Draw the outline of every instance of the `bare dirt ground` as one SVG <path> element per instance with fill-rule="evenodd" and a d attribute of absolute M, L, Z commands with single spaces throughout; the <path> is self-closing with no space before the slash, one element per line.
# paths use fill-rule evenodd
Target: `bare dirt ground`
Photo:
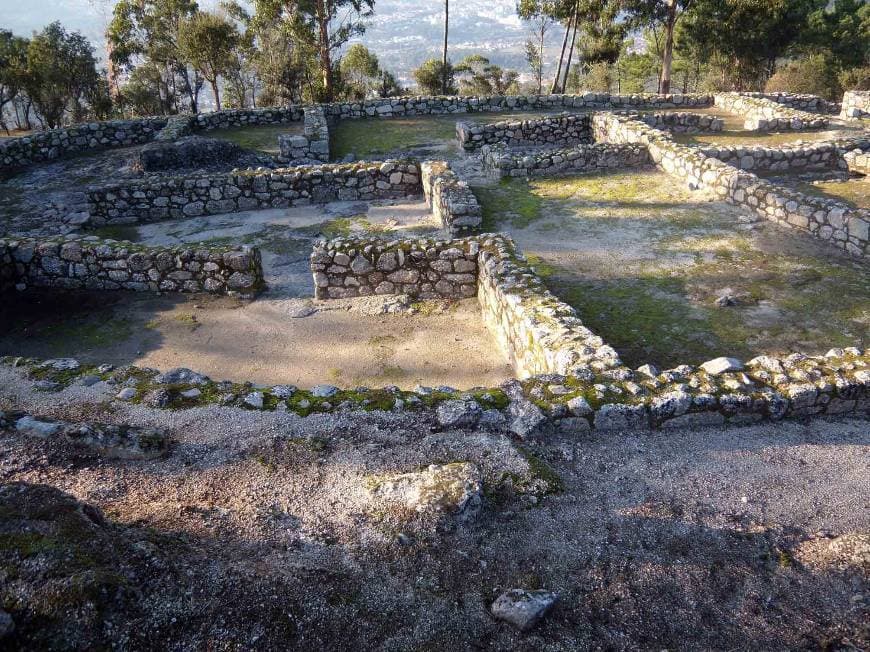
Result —
<path fill-rule="evenodd" d="M 368 202 L 348 202 L 220 215 L 129 227 L 110 235 L 153 245 L 244 243 L 261 248 L 267 290 L 252 302 L 207 296 L 158 297 L 125 293 L 77 293 L 65 299 L 52 292 L 38 292 L 14 298 L 0 308 L 0 353 L 41 357 L 68 356 L 97 363 L 130 364 L 166 369 L 190 365 L 214 378 L 268 384 L 289 383 L 307 387 L 326 382 L 343 387 L 397 385 L 408 390 L 417 385 L 458 387 L 495 386 L 512 376 L 512 369 L 482 323 L 476 299 L 459 302 L 419 302 L 376 297 L 342 301 L 316 301 L 308 261 L 313 243 L 319 238 L 370 233 L 397 237 L 440 233 L 428 207 L 420 200 Z"/>
<path fill-rule="evenodd" d="M 47 293 L 33 293 L 7 301 L 0 309 L 0 354 L 40 357 L 75 357 L 91 363 L 132 364 L 165 370 L 180 366 L 194 367 L 212 378 L 268 384 L 294 384 L 305 388 L 324 382 L 342 387 L 398 385 L 403 388 L 446 385 L 463 389 L 478 386 L 495 386 L 514 375 L 510 366 L 482 322 L 476 299 L 454 302 L 422 302 L 418 304 L 396 297 L 330 301 L 288 299 L 244 301 L 206 296 L 184 297 L 160 297 L 102 293 L 74 294 L 62 301 Z"/>
<path fill-rule="evenodd" d="M 798 422 L 696 432 L 625 433 L 581 439 L 517 443 L 499 432 L 432 431 L 429 421 L 381 413 L 323 415 L 302 420 L 294 415 L 215 408 L 169 411 L 105 403 L 106 387 L 73 387 L 54 395 L 34 394 L 12 369 L 0 369 L 0 409 L 15 408 L 69 420 L 90 418 L 170 427 L 176 442 L 168 458 L 151 461 L 110 461 L 68 444 L 0 432 L 0 597 L 16 628 L 2 643 L 10 649 L 122 649 L 357 650 L 800 649 L 861 650 L 870 645 L 870 510 L 870 431 L 867 420 Z M 470 461 L 481 469 L 486 501 L 474 521 L 459 522 L 449 515 L 398 509 L 371 492 L 374 480 L 436 463 Z M 511 587 L 554 590 L 560 598 L 552 612 L 528 634 L 492 618 L 488 609 L 496 595 Z"/>

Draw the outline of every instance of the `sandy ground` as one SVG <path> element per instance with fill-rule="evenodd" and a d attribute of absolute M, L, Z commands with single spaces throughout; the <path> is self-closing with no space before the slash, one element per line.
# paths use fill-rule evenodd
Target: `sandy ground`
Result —
<path fill-rule="evenodd" d="M 2 354 L 41 357 L 72 356 L 91 363 L 133 364 L 166 370 L 178 366 L 192 367 L 214 378 L 268 384 L 291 383 L 305 388 L 324 382 L 344 387 L 397 385 L 410 389 L 419 384 L 431 386 L 447 385 L 463 389 L 475 386 L 495 386 L 514 375 L 503 354 L 483 325 L 476 299 L 454 302 L 426 302 L 417 305 L 425 312 L 413 312 L 409 301 L 393 297 L 335 301 L 291 299 L 264 299 L 247 302 L 206 296 L 184 297 L 148 297 L 117 293 L 111 296 L 74 295 L 62 309 L 51 296 L 40 294 L 20 299 L 29 303 L 0 306 L 0 350 Z"/>
<path fill-rule="evenodd" d="M 482 323 L 476 300 L 422 303 L 415 312 L 407 299 L 369 298 L 347 301 L 313 301 L 313 283 L 308 261 L 313 244 L 318 238 L 340 235 L 374 233 L 385 237 L 440 233 L 425 202 L 416 199 L 404 201 L 352 202 L 228 214 L 130 227 L 125 236 L 147 244 L 163 246 L 197 242 L 250 244 L 261 248 L 267 290 L 251 303 L 207 296 L 154 297 L 120 293 L 86 293 L 71 299 L 45 293 L 19 298 L 0 308 L 0 352 L 40 357 L 69 356 L 98 363 L 133 364 L 165 369 L 181 366 L 192 367 L 215 378 L 266 384 L 289 383 L 307 387 L 326 382 L 344 387 L 397 385 L 409 389 L 419 384 L 462 388 L 497 385 L 513 375 L 508 362 Z"/>
<path fill-rule="evenodd" d="M 738 428 L 658 433 L 620 433 L 590 438 L 517 443 L 496 432 L 430 432 L 430 423 L 405 416 L 374 413 L 323 415 L 313 418 L 212 407 L 175 412 L 104 403 L 106 387 L 74 387 L 56 395 L 32 394 L 12 369 L 0 368 L 0 410 L 14 407 L 49 416 L 167 426 L 177 441 L 168 459 L 152 461 L 110 461 L 66 444 L 0 432 L 0 482 L 43 502 L 41 528 L 50 528 L 56 503 L 45 498 L 46 487 L 100 509 L 108 520 L 89 539 L 104 550 L 101 569 L 106 573 L 122 563 L 128 588 L 92 601 L 90 609 L 67 609 L 65 634 L 54 626 L 35 629 L 23 615 L 30 593 L 39 589 L 36 567 L 4 559 L 17 575 L 13 585 L 21 602 L 3 603 L 20 625 L 12 649 L 27 649 L 61 635 L 83 647 L 99 647 L 109 640 L 121 648 L 296 650 L 412 649 L 553 650 L 604 649 L 865 649 L 868 645 L 870 545 L 870 429 L 866 420 L 794 422 Z M 482 469 L 486 498 L 481 516 L 466 525 L 436 514 L 398 511 L 370 492 L 372 479 L 448 461 L 470 461 Z M 527 635 L 493 619 L 488 610 L 495 596 L 510 587 L 556 590 L 560 602 L 541 624 Z M 547 492 L 507 491 L 504 479 L 529 477 L 531 455 L 560 478 Z M 76 593 L 57 597 L 75 603 Z"/>

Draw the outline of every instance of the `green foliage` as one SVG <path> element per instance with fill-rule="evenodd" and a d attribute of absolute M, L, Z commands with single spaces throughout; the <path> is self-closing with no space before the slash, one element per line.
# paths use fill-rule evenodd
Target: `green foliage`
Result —
<path fill-rule="evenodd" d="M 760 88 L 770 71 L 776 58 L 784 54 L 798 39 L 811 12 L 818 8 L 820 0 L 768 0 L 761 2 L 754 0 L 695 0 L 677 27 L 677 42 L 687 55 L 713 67 L 719 74 L 722 87 L 735 89 Z"/>
<path fill-rule="evenodd" d="M 655 80 L 657 67 L 654 57 L 648 53 L 639 53 L 633 52 L 622 55 L 616 65 L 619 84 L 619 91 L 623 93 L 641 93 L 646 92 L 648 83 Z"/>
<path fill-rule="evenodd" d="M 342 58 L 340 64 L 340 69 L 344 86 L 344 94 L 351 99 L 364 99 L 374 87 L 380 75 L 380 69 L 377 56 L 362 44 L 356 43 L 351 46 Z"/>
<path fill-rule="evenodd" d="M 161 73 L 154 64 L 149 62 L 135 68 L 128 77 L 127 81 L 119 90 L 118 101 L 127 113 L 134 115 L 157 115 L 164 109 L 160 94 L 161 80 Z"/>
<path fill-rule="evenodd" d="M 819 7 L 808 16 L 806 27 L 802 32 L 797 47 L 802 51 L 828 54 L 836 67 L 847 69 L 870 65 L 870 5 L 864 0 L 836 0 L 829 6 Z"/>
<path fill-rule="evenodd" d="M 158 95 L 161 99 L 161 113 L 176 113 L 185 107 L 195 113 L 198 109 L 198 96 L 204 81 L 196 71 L 188 68 L 179 46 L 179 30 L 183 21 L 191 17 L 198 10 L 195 0 L 120 0 L 114 7 L 112 18 L 107 29 L 107 38 L 112 63 L 125 69 L 130 70 L 141 64 L 151 65 L 153 70 L 158 71 Z"/>
<path fill-rule="evenodd" d="M 613 75 L 613 67 L 609 64 L 605 62 L 598 62 L 588 66 L 585 70 L 579 68 L 575 68 L 566 88 L 579 92 L 585 91 L 602 92 L 606 93 L 611 91 L 614 84 Z"/>
<path fill-rule="evenodd" d="M 517 80 L 520 73 L 510 70 L 504 70 L 499 66 L 491 64 L 489 60 L 481 55 L 468 55 L 453 68 L 454 73 L 460 75 L 460 90 L 463 94 L 478 95 L 503 95 L 517 92 Z"/>
<path fill-rule="evenodd" d="M 233 52 L 239 43 L 240 36 L 235 26 L 221 15 L 204 12 L 197 12 L 180 24 L 178 35 L 180 53 L 212 86 L 216 107 L 219 111 L 221 105 L 218 79 L 232 67 L 234 61 Z"/>
<path fill-rule="evenodd" d="M 376 88 L 377 95 L 382 98 L 395 97 L 403 95 L 407 92 L 400 84 L 394 75 L 388 71 L 380 71 Z"/>
<path fill-rule="evenodd" d="M 60 126 L 64 121 L 65 116 L 70 115 L 73 121 L 81 121 L 86 115 L 86 99 L 89 92 L 95 91 L 99 81 L 92 47 L 86 38 L 78 33 L 67 33 L 59 22 L 54 22 L 32 37 L 28 45 L 27 54 L 27 71 L 23 85 L 43 122 L 51 128 Z"/>
<path fill-rule="evenodd" d="M 832 100 L 838 99 L 842 95 L 842 91 L 838 78 L 836 66 L 830 57 L 820 54 L 815 54 L 806 58 L 786 63 L 768 80 L 765 86 L 765 92 L 781 92 L 802 93 L 816 95 Z"/>
<path fill-rule="evenodd" d="M 4 110 L 7 104 L 13 101 L 18 95 L 24 85 L 27 71 L 27 59 L 28 43 L 26 39 L 14 36 L 10 30 L 0 30 L 0 128 L 9 131 L 4 121 Z"/>
<path fill-rule="evenodd" d="M 842 71 L 838 74 L 838 81 L 841 87 L 845 90 L 859 90 L 866 91 L 870 90 L 870 65 L 859 67 L 848 70 Z"/>
<path fill-rule="evenodd" d="M 413 76 L 419 87 L 421 93 L 433 95 L 437 95 L 441 94 L 442 86 L 442 82 L 444 75 L 444 67 L 441 60 L 432 58 L 426 61 L 418 68 L 413 71 Z M 447 94 L 452 95 L 457 93 L 455 82 L 455 74 L 453 66 L 448 61 L 446 70 L 447 78 Z"/>

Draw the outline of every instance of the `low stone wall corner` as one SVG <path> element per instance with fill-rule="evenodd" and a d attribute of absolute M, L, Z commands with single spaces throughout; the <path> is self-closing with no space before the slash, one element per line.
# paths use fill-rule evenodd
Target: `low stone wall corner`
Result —
<path fill-rule="evenodd" d="M 446 161 L 426 161 L 420 164 L 421 179 L 425 199 L 432 209 L 434 215 L 450 235 L 454 236 L 477 229 L 482 223 L 482 210 L 474 194 L 466 182 L 458 177 Z"/>

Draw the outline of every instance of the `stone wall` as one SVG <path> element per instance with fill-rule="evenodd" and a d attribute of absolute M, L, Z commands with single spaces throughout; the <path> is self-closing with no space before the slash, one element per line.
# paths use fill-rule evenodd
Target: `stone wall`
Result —
<path fill-rule="evenodd" d="M 692 188 L 709 188 L 721 198 L 762 217 L 811 234 L 859 257 L 870 256 L 870 211 L 855 209 L 846 204 L 825 198 L 807 196 L 794 190 L 770 183 L 749 172 L 738 169 L 707 155 L 699 148 L 677 144 L 666 133 L 626 116 L 601 113 L 594 116 L 592 126 L 596 140 L 619 143 L 639 143 L 647 146 L 652 160 L 665 171 L 683 180 Z"/>
<path fill-rule="evenodd" d="M 433 215 L 439 220 L 443 227 L 452 237 L 479 227 L 482 222 L 482 210 L 473 192 L 464 180 L 460 180 L 447 163 L 443 161 L 426 161 L 421 164 L 421 177 L 424 195 L 432 210 Z"/>
<path fill-rule="evenodd" d="M 870 146 L 863 147 L 845 148 L 843 155 L 843 159 L 850 172 L 865 175 L 870 175 Z"/>
<path fill-rule="evenodd" d="M 92 224 L 99 225 L 114 223 L 138 223 L 197 216 L 343 200 L 349 201 L 402 198 L 421 194 L 420 170 L 416 163 L 396 161 L 373 163 L 337 164 L 305 166 L 272 170 L 238 170 L 230 173 L 193 175 L 139 180 L 118 184 L 87 188 L 87 195 Z"/>
<path fill-rule="evenodd" d="M 870 117 L 870 91 L 846 91 L 843 98 L 841 116 L 845 118 L 853 118 Z"/>
<path fill-rule="evenodd" d="M 477 291 L 477 259 L 480 247 L 476 238 L 449 240 L 415 239 L 388 241 L 369 238 L 340 238 L 316 246 L 311 255 L 310 262 L 315 284 L 315 296 L 320 299 L 341 298 L 374 295 L 404 294 L 421 298 L 456 298 L 473 297 Z"/>
<path fill-rule="evenodd" d="M 518 377 L 522 378 L 538 374 L 571 374 L 588 380 L 593 374 L 621 366 L 617 352 L 582 324 L 573 308 L 550 293 L 519 252 L 509 237 L 489 234 L 480 236 L 481 248 L 477 294 L 482 310 L 484 322 L 510 360 Z"/>
<path fill-rule="evenodd" d="M 185 167 L 204 165 L 236 160 L 242 151 L 238 145 L 227 140 L 190 135 L 171 140 L 162 139 L 146 144 L 139 152 L 139 164 L 144 171 L 155 171 Z"/>
<path fill-rule="evenodd" d="M 717 132 L 723 131 L 724 121 L 720 118 L 703 114 L 683 112 L 660 112 L 655 113 L 633 114 L 640 120 L 653 127 L 675 133 L 695 134 Z"/>
<path fill-rule="evenodd" d="M 707 107 L 713 105 L 713 96 L 690 94 L 629 94 L 624 95 L 590 92 L 574 95 L 468 96 L 419 96 L 395 98 L 371 99 L 360 102 L 341 102 L 325 105 L 328 116 L 339 119 L 486 112 L 531 111 L 546 111 L 580 109 Z"/>
<path fill-rule="evenodd" d="M 568 148 L 539 148 L 513 149 L 500 145 L 488 145 L 481 148 L 484 166 L 491 174 L 500 177 L 546 176 L 595 172 L 608 169 L 639 167 L 650 164 L 651 160 L 646 146 L 635 144 L 616 144 L 599 143 L 592 145 L 579 145 Z"/>
<path fill-rule="evenodd" d="M 233 109 L 199 114 L 193 117 L 192 127 L 194 131 L 205 131 L 218 129 L 279 124 L 302 121 L 304 108 L 300 106 L 293 106 L 289 107 L 271 107 L 247 109 Z"/>
<path fill-rule="evenodd" d="M 23 137 L 0 140 L 0 174 L 13 171 L 34 163 L 53 160 L 77 153 L 107 148 L 128 146 L 145 143 L 154 139 L 156 134 L 166 125 L 167 119 L 163 117 L 132 120 L 120 120 L 82 124 L 69 127 L 38 132 Z"/>
<path fill-rule="evenodd" d="M 501 235 L 486 235 L 443 241 L 428 239 L 381 240 L 369 238 L 340 238 L 316 246 L 311 256 L 311 269 L 314 277 L 316 297 L 322 299 L 353 297 L 377 294 L 406 294 L 421 298 L 463 298 L 477 296 L 487 325 L 511 361 L 519 377 L 548 373 L 572 373 L 584 376 L 620 366 L 617 353 L 599 337 L 585 328 L 573 309 L 550 293 L 516 249 L 511 239 Z"/>
<path fill-rule="evenodd" d="M 746 130 L 759 131 L 799 130 L 822 128 L 828 125 L 828 118 L 815 114 L 790 108 L 786 106 L 762 97 L 755 97 L 742 93 L 731 92 L 715 94 L 715 105 L 727 111 L 744 116 L 745 120 L 744 125 Z"/>
<path fill-rule="evenodd" d="M 15 287 L 17 280 L 17 273 L 11 247 L 4 241 L 0 241 L 0 293 L 8 291 Z"/>
<path fill-rule="evenodd" d="M 324 105 L 304 106 L 304 123 L 303 134 L 287 134 L 278 136 L 278 141 L 280 152 L 280 159 L 287 162 L 297 160 L 312 160 L 328 161 L 330 149 L 328 122 Z"/>
<path fill-rule="evenodd" d="M 516 121 L 504 121 L 488 124 L 481 124 L 473 122 L 458 122 L 455 127 L 460 146 L 466 151 L 473 151 L 489 144 L 504 144 L 510 146 L 537 145 L 564 145 L 591 142 L 588 115 L 579 115 L 564 114 L 539 119 Z"/>
<path fill-rule="evenodd" d="M 769 93 L 747 92 L 743 91 L 741 94 L 748 97 L 765 99 L 787 107 L 813 113 L 818 113 L 835 115 L 841 112 L 841 103 L 832 102 L 811 94 L 779 93 Z"/>
<path fill-rule="evenodd" d="M 129 243 L 81 236 L 64 236 L 48 239 L 0 239 L 0 260 L 12 259 L 14 274 L 11 281 L 19 289 L 38 287 L 69 289 L 188 292 L 202 292 L 252 297 L 263 287 L 263 275 L 259 250 L 246 247 L 147 247 Z M 5 262 L 0 269 L 0 279 L 9 279 L 8 267 Z M 5 280 L 8 289 L 10 281 Z"/>
<path fill-rule="evenodd" d="M 764 170 L 777 171 L 800 170 L 836 170 L 845 168 L 842 152 L 836 143 L 828 143 L 802 144 L 779 147 L 749 146 L 701 146 L 697 148 L 703 155 L 711 157 L 743 170 Z"/>

